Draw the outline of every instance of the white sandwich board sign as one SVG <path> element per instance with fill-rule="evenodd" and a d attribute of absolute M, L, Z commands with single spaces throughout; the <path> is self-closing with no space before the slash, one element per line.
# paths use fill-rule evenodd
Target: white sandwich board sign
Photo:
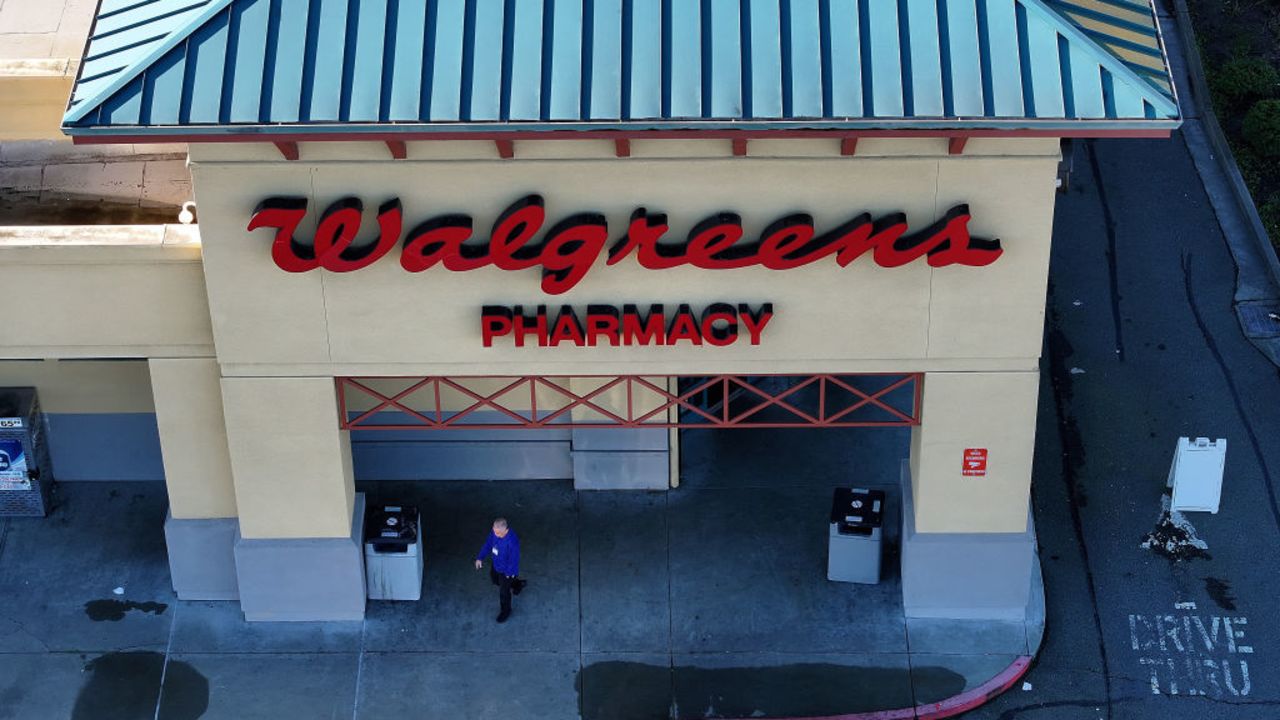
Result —
<path fill-rule="evenodd" d="M 1227 444 L 1225 439 L 1210 440 L 1203 437 L 1192 439 L 1181 436 L 1178 440 L 1167 483 L 1172 490 L 1171 510 L 1182 512 L 1204 512 L 1217 513 L 1219 508 Z"/>

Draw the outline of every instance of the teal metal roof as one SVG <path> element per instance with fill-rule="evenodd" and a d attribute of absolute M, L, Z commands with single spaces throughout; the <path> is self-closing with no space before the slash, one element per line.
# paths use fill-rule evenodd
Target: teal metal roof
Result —
<path fill-rule="evenodd" d="M 1176 126 L 1180 115 L 1153 20 L 1140 66 L 1117 51 L 1133 41 L 1134 18 L 1151 17 L 1151 7 L 1140 0 L 102 0 L 63 125 L 68 134 L 186 136 L 225 133 L 291 133 L 698 129 L 1074 129 L 1146 129 Z M 1098 4 L 1120 10 L 1099 21 Z"/>

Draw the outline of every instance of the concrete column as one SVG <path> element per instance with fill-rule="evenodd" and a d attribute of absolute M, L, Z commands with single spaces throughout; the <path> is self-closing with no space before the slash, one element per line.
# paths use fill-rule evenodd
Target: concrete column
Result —
<path fill-rule="evenodd" d="M 362 548 L 363 502 L 355 495 L 348 433 L 340 430 L 335 383 L 331 378 L 222 378 L 222 392 L 235 493 L 241 520 L 235 550 L 242 608 L 248 620 L 347 620 L 363 618 L 365 591 Z"/>
<path fill-rule="evenodd" d="M 237 512 L 223 411 L 218 363 L 212 358 L 193 359 L 152 359 L 148 360 L 171 514 L 176 519 L 236 518 Z"/>
<path fill-rule="evenodd" d="M 331 378 L 223 378 L 222 383 L 228 442 L 243 538 L 302 538 L 345 537 L 349 534 L 354 492 L 348 433 L 339 429 L 336 387 Z"/>
<path fill-rule="evenodd" d="M 1016 619 L 1025 615 L 1033 568 L 1035 540 L 1029 512 L 1029 500 L 1039 379 L 1038 372 L 1007 372 L 999 373 L 928 373 L 924 379 L 921 424 L 912 431 L 910 460 L 903 473 L 904 519 L 902 562 L 904 607 L 909 617 L 997 618 Z M 986 469 L 965 471 L 967 451 L 985 451 Z"/>
<path fill-rule="evenodd" d="M 186 600 L 235 599 L 238 595 L 233 549 L 237 523 L 237 510 L 227 444 L 217 361 L 211 358 L 187 359 L 150 359 L 148 363 L 170 506 L 165 528 L 174 593 Z"/>
<path fill-rule="evenodd" d="M 911 482 L 916 506 L 914 520 L 919 532 L 1025 532 L 1034 447 L 1039 374 L 1030 372 L 968 373 L 927 373 L 924 379 L 921 424 L 913 429 L 911 440 Z M 986 450 L 985 474 L 965 476 L 963 464 L 966 449 Z"/>

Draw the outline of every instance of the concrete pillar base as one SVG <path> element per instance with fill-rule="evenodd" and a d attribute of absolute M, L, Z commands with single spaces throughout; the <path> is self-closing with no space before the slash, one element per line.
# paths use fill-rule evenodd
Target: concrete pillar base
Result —
<path fill-rule="evenodd" d="M 345 538 L 271 539 L 246 539 L 236 533 L 235 554 L 242 610 L 247 621 L 355 621 L 364 619 L 366 587 L 362 545 L 366 498 L 358 492 L 355 496 L 351 535 Z"/>
<path fill-rule="evenodd" d="M 183 600 L 237 600 L 239 596 L 234 548 L 239 527 L 238 518 L 189 519 L 175 519 L 170 512 L 166 517 L 164 526 L 172 584 L 176 595 Z"/>
<path fill-rule="evenodd" d="M 670 486 L 670 460 L 669 433 L 666 428 L 614 429 L 576 428 L 572 430 L 572 449 L 574 484 L 575 490 L 667 490 Z"/>
<path fill-rule="evenodd" d="M 907 617 L 928 618 L 1026 620 L 1035 561 L 1035 538 L 1032 520 L 1028 516 L 1027 531 L 1019 533 L 920 533 L 916 531 L 909 465 L 904 462 L 902 471 L 903 521 L 901 564 L 904 610 Z"/>

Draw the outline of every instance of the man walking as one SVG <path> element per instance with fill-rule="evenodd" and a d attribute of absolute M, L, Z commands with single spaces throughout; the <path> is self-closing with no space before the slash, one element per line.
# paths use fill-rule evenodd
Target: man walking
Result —
<path fill-rule="evenodd" d="M 498 623 L 505 623 L 511 613 L 511 596 L 520 594 L 526 583 L 518 577 L 520 549 L 519 539 L 516 533 L 510 529 L 506 518 L 496 518 L 493 523 L 491 532 L 475 561 L 475 569 L 482 569 L 485 557 L 491 557 L 490 577 L 493 584 L 499 587 L 500 612 L 496 619 Z"/>

